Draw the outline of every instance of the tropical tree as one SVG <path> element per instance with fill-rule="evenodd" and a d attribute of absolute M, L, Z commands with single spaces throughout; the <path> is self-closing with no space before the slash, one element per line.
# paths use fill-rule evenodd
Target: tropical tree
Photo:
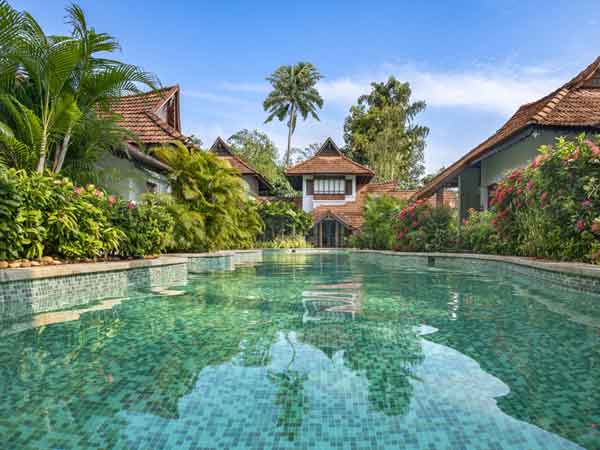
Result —
<path fill-rule="evenodd" d="M 289 167 L 291 156 L 291 139 L 296 127 L 298 114 L 300 114 L 305 121 L 310 114 L 315 120 L 320 120 L 317 114 L 317 108 L 323 108 L 323 99 L 316 88 L 316 84 L 322 77 L 314 65 L 307 62 L 300 62 L 294 65 L 283 65 L 278 68 L 267 78 L 273 89 L 263 103 L 264 110 L 269 114 L 265 122 L 266 124 L 276 118 L 280 121 L 287 120 L 288 136 L 286 153 L 284 159 L 284 166 Z"/>
<path fill-rule="evenodd" d="M 277 164 L 278 154 L 277 148 L 268 135 L 257 130 L 251 130 L 243 129 L 230 136 L 227 141 L 233 151 L 251 164 L 263 175 L 272 181 L 281 176 L 282 172 Z"/>
<path fill-rule="evenodd" d="M 107 109 L 112 99 L 127 93 L 138 92 L 138 83 L 154 86 L 154 78 L 136 67 L 96 56 L 100 52 L 111 53 L 119 48 L 116 40 L 110 35 L 96 32 L 88 27 L 82 10 L 74 4 L 67 9 L 67 19 L 73 30 L 71 36 L 48 36 L 31 15 L 14 11 L 5 1 L 0 6 L 0 25 L 16 18 L 19 26 L 0 32 L 0 71 L 2 92 L 13 97 L 27 109 L 19 106 L 18 111 L 22 114 L 21 121 L 25 123 L 33 118 L 27 111 L 33 111 L 39 120 L 40 130 L 39 141 L 33 151 L 37 160 L 35 167 L 39 173 L 46 168 L 49 155 L 55 149 L 54 158 L 51 168 L 56 172 L 61 171 L 75 129 L 82 120 L 93 119 L 97 108 Z M 5 96 L 2 103 L 6 110 L 12 107 L 8 103 L 15 103 Z M 37 127 L 33 122 L 29 127 Z"/>
<path fill-rule="evenodd" d="M 424 171 L 423 160 L 423 153 L 429 128 L 414 123 L 415 116 L 426 108 L 424 101 L 410 102 L 411 90 L 408 83 L 402 83 L 392 76 L 386 82 L 372 83 L 370 93 L 359 97 L 357 104 L 352 106 L 344 125 L 345 152 L 357 162 L 370 165 L 376 172 L 380 181 L 394 180 L 409 185 L 415 184 Z"/>
<path fill-rule="evenodd" d="M 203 151 L 191 151 L 178 141 L 171 145 L 153 149 L 153 154 L 170 166 L 172 170 L 169 175 L 174 198 L 187 206 L 189 210 L 202 216 L 202 224 L 198 219 L 198 226 L 201 226 L 204 232 L 193 245 L 194 250 L 213 250 L 251 247 L 254 243 L 257 235 L 262 230 L 263 224 L 257 212 L 257 206 L 254 201 L 248 198 L 240 177 L 237 171 L 211 153 Z"/>

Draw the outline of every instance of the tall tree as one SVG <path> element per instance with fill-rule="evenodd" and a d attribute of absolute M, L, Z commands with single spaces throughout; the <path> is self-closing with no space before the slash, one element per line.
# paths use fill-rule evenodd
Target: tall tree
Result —
<path fill-rule="evenodd" d="M 227 141 L 230 145 L 233 151 L 251 164 L 263 175 L 273 182 L 279 176 L 281 171 L 277 165 L 278 153 L 277 148 L 268 135 L 257 130 L 251 130 L 243 129 L 230 136 Z"/>
<path fill-rule="evenodd" d="M 427 105 L 422 101 L 411 103 L 411 90 L 408 83 L 402 83 L 392 76 L 385 82 L 371 84 L 371 93 L 359 97 L 357 104 L 351 107 L 349 116 L 345 120 L 344 128 L 345 152 L 357 162 L 371 166 L 381 181 L 394 180 L 406 185 L 411 185 L 418 181 L 424 170 L 423 161 L 423 153 L 429 129 L 414 122 L 416 115 L 424 110 Z"/>
<path fill-rule="evenodd" d="M 119 49 L 117 41 L 111 36 L 88 27 L 83 11 L 76 4 L 67 7 L 67 21 L 72 27 L 71 36 L 48 36 L 32 16 L 26 13 L 18 14 L 3 2 L 0 6 L 0 25 L 14 16 L 20 20 L 18 32 L 0 32 L 0 47 L 2 51 L 0 58 L 0 88 L 2 92 L 11 95 L 38 116 L 41 127 L 38 146 L 34 149 L 37 159 L 36 170 L 41 173 L 46 167 L 49 154 L 54 150 L 54 158 L 51 168 L 56 172 L 61 171 L 75 128 L 84 120 L 95 120 L 95 113 L 99 108 L 107 109 L 112 99 L 121 95 L 139 92 L 138 83 L 154 87 L 155 83 L 154 77 L 133 66 L 102 57 L 97 57 L 97 53 L 110 53 Z M 23 121 L 30 119 L 23 108 L 19 108 L 23 113 Z"/>
<path fill-rule="evenodd" d="M 320 120 L 317 114 L 317 108 L 323 108 L 323 99 L 316 88 L 316 84 L 322 77 L 314 65 L 307 62 L 300 62 L 294 65 L 282 65 L 266 79 L 271 83 L 273 89 L 264 101 L 263 106 L 265 111 L 269 114 L 265 122 L 266 124 L 276 118 L 280 121 L 287 120 L 288 132 L 287 148 L 284 159 L 284 166 L 289 167 L 291 156 L 291 139 L 296 127 L 298 113 L 305 121 L 310 114 L 315 120 Z"/>

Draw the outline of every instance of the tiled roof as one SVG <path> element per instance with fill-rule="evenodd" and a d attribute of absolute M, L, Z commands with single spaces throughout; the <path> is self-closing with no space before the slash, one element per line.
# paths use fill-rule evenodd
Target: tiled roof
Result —
<path fill-rule="evenodd" d="M 243 175 L 254 175 L 270 190 L 272 187 L 271 183 L 249 163 L 233 152 L 230 147 L 221 137 L 217 137 L 215 141 L 212 145 L 209 150 L 217 155 L 217 157 L 228 162 L 233 168 L 238 170 Z"/>
<path fill-rule="evenodd" d="M 125 96 L 121 97 L 113 102 L 110 107 L 111 111 L 120 116 L 119 124 L 132 132 L 136 135 L 139 142 L 149 145 L 160 145 L 169 143 L 178 140 L 187 144 L 188 140 L 179 130 L 173 127 L 163 120 L 157 114 L 161 107 L 171 98 L 179 93 L 179 85 L 173 86 L 141 94 Z"/>
<path fill-rule="evenodd" d="M 385 183 L 371 183 L 362 185 L 358 187 L 356 199 L 354 202 L 348 202 L 342 205 L 327 205 L 319 206 L 311 211 L 315 224 L 328 217 L 332 217 L 337 220 L 343 223 L 352 230 L 357 230 L 361 228 L 364 222 L 363 211 L 363 207 L 366 201 L 369 196 L 385 195 L 390 196 L 404 200 L 409 200 L 415 192 L 415 190 L 400 190 L 395 182 L 387 182 Z M 445 191 L 444 196 L 444 203 L 452 208 L 456 207 L 456 193 L 451 191 Z M 432 196 L 431 202 L 436 201 Z"/>
<path fill-rule="evenodd" d="M 329 137 L 314 156 L 296 165 L 289 168 L 285 171 L 286 176 L 296 176 L 306 174 L 338 174 L 359 175 L 373 177 L 375 173 L 370 169 L 353 161 L 341 153 L 333 141 Z"/>
<path fill-rule="evenodd" d="M 421 198 L 429 196 L 438 189 L 446 182 L 454 178 L 471 163 L 483 157 L 496 146 L 530 125 L 561 127 L 600 127 L 600 56 L 591 64 L 574 78 L 548 95 L 537 101 L 521 106 L 511 118 L 495 133 L 437 176 L 423 188 L 416 193 L 415 197 Z"/>

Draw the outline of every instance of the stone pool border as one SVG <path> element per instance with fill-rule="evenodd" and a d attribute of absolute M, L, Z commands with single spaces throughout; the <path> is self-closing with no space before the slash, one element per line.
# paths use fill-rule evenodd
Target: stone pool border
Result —
<path fill-rule="evenodd" d="M 421 263 L 452 269 L 472 269 L 484 267 L 502 273 L 517 273 L 550 283 L 557 286 L 590 294 L 600 294 L 600 267 L 588 264 L 544 261 L 520 257 L 461 253 L 414 253 L 377 250 L 342 249 L 254 249 L 205 253 L 188 253 L 166 254 L 156 259 L 62 265 L 0 270 L 0 322 L 39 313 L 74 307 L 100 300 L 127 297 L 131 289 L 150 289 L 187 283 L 189 276 L 206 272 L 234 270 L 238 265 L 251 264 L 261 260 L 263 254 L 272 252 L 303 253 L 357 253 L 378 254 L 406 258 L 413 258 Z"/>

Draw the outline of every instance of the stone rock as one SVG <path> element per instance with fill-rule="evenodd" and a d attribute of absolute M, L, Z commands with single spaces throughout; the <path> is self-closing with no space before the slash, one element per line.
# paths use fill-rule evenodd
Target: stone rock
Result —
<path fill-rule="evenodd" d="M 16 261 L 14 262 L 9 263 L 8 267 L 11 268 L 20 268 L 21 266 L 21 262 Z"/>
<path fill-rule="evenodd" d="M 21 263 L 21 267 L 27 268 L 25 267 L 31 267 L 31 265 L 32 265 L 30 261 L 26 260 L 22 260 Z"/>
<path fill-rule="evenodd" d="M 52 264 L 53 260 L 53 258 L 49 256 L 45 256 L 41 258 L 42 265 L 43 264 Z"/>
<path fill-rule="evenodd" d="M 0 269 L 4 269 L 9 267 L 9 263 L 6 261 L 0 261 Z"/>
<path fill-rule="evenodd" d="M 31 266 L 39 266 L 42 264 L 38 261 L 31 261 Z"/>
<path fill-rule="evenodd" d="M 59 265 L 63 264 L 60 260 L 54 259 L 53 258 L 52 265 Z"/>

